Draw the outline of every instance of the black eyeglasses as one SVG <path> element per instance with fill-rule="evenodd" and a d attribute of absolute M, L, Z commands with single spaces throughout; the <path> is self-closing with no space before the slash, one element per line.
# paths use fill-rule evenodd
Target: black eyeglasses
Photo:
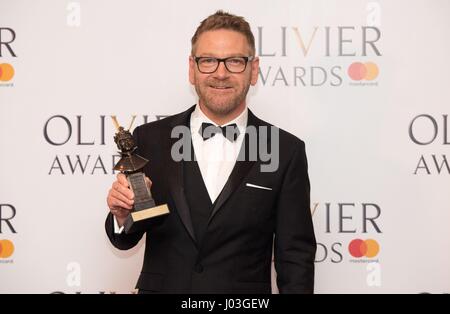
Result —
<path fill-rule="evenodd" d="M 254 58 L 252 55 L 247 57 L 230 57 L 226 58 L 204 57 L 194 57 L 194 59 L 197 64 L 198 69 L 201 73 L 208 74 L 214 73 L 218 68 L 222 61 L 225 65 L 226 69 L 231 73 L 241 73 L 245 71 L 248 62 L 251 62 Z"/>

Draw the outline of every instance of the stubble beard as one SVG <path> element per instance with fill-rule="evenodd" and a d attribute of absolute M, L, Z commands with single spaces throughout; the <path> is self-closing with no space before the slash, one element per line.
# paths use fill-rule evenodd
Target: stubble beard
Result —
<path fill-rule="evenodd" d="M 209 89 L 209 85 L 212 83 L 206 82 L 202 85 L 198 84 L 200 83 L 195 84 L 195 88 L 200 100 L 201 104 L 205 106 L 209 111 L 218 116 L 225 116 L 231 113 L 242 104 L 245 100 L 247 94 L 250 87 L 250 83 L 247 83 L 241 91 L 236 94 L 235 93 L 228 95 L 214 95 Z M 236 85 L 224 82 L 217 82 L 217 81 L 213 83 L 220 86 L 231 86 L 234 90 L 236 87 Z"/>

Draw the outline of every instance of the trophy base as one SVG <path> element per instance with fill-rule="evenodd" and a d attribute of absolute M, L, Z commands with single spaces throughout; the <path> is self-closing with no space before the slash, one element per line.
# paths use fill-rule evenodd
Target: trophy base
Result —
<path fill-rule="evenodd" d="M 126 234 L 133 233 L 139 231 L 146 231 L 150 219 L 156 217 L 164 215 L 169 214 L 169 210 L 167 204 L 159 206 L 143 209 L 130 213 L 127 218 L 124 224 L 124 229 Z"/>

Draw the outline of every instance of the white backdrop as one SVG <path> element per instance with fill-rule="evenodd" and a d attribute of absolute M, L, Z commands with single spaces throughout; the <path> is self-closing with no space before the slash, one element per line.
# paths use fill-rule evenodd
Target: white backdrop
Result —
<path fill-rule="evenodd" d="M 295 134 L 306 142 L 312 188 L 312 208 L 318 246 L 316 269 L 316 293 L 450 293 L 450 179 L 450 133 L 447 121 L 449 110 L 450 1 L 446 0 L 382 1 L 347 0 L 219 1 L 214 0 L 168 1 L 124 1 L 0 0 L 0 148 L 0 292 L 49 293 L 59 291 L 66 293 L 132 292 L 142 264 L 143 244 L 125 253 L 114 249 L 105 235 L 106 195 L 115 175 L 111 171 L 116 148 L 113 139 L 114 129 L 109 117 L 115 114 L 124 125 L 136 113 L 138 124 L 182 111 L 196 102 L 195 93 L 188 82 L 188 59 L 191 37 L 201 20 L 221 8 L 246 17 L 252 26 L 261 63 L 259 84 L 249 93 L 249 106 L 258 116 Z M 348 247 L 354 239 L 368 240 L 369 250 L 361 257 Z"/>

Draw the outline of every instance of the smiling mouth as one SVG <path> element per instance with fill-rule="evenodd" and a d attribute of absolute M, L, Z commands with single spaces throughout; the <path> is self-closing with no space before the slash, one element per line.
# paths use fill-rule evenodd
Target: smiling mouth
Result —
<path fill-rule="evenodd" d="M 208 87 L 218 90 L 227 90 L 232 88 L 228 86 L 212 86 L 212 85 Z"/>

